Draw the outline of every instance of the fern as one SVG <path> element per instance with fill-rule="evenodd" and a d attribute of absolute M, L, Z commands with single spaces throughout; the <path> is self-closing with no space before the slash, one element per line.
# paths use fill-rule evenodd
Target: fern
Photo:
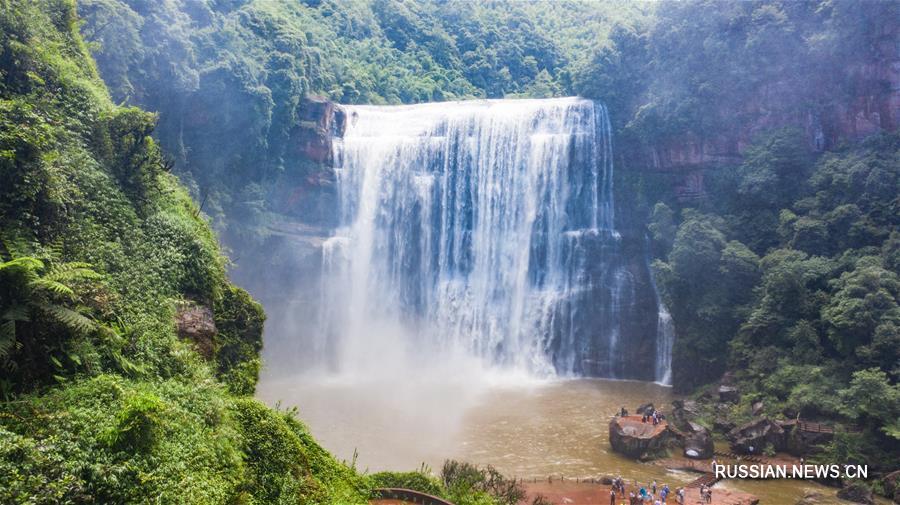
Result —
<path fill-rule="evenodd" d="M 57 296 L 64 296 L 74 298 L 75 294 L 71 288 L 60 282 L 43 277 L 30 281 L 33 288 L 41 290 L 45 290 Z"/>
<path fill-rule="evenodd" d="M 13 260 L 24 257 L 29 257 L 33 251 L 33 247 L 28 241 L 21 237 L 14 237 L 0 236 L 0 246 Z"/>
<path fill-rule="evenodd" d="M 95 328 L 95 323 L 87 317 L 76 311 L 61 305 L 51 304 L 41 304 L 39 307 L 41 311 L 47 314 L 58 322 L 71 329 L 81 333 L 86 333 Z"/>
<path fill-rule="evenodd" d="M 70 262 L 68 263 L 60 263 L 54 264 L 48 273 L 42 277 L 43 279 L 62 283 L 67 282 L 83 280 L 91 280 L 98 279 L 102 276 L 91 269 L 91 264 L 80 262 Z"/>
<path fill-rule="evenodd" d="M 14 304 L 7 307 L 0 318 L 5 321 L 15 322 L 16 321 L 30 321 L 28 306 L 20 304 Z"/>
<path fill-rule="evenodd" d="M 97 335 L 103 339 L 103 348 L 107 350 L 107 353 L 115 368 L 124 374 L 134 377 L 142 375 L 146 373 L 146 369 L 127 358 L 122 352 L 122 348 L 126 345 L 126 335 L 131 334 L 134 330 L 121 321 L 108 325 L 99 325 Z"/>
<path fill-rule="evenodd" d="M 11 270 L 17 268 L 25 269 L 27 271 L 42 270 L 44 267 L 44 263 L 38 259 L 31 257 L 23 256 L 25 257 L 17 257 L 5 262 L 0 263 L 0 272 L 7 269 Z"/>
<path fill-rule="evenodd" d="M 68 349 L 66 334 L 85 334 L 97 330 L 97 325 L 87 314 L 90 310 L 80 305 L 75 283 L 94 280 L 101 277 L 88 263 L 59 261 L 63 250 L 55 243 L 43 249 L 46 253 L 39 258 L 25 253 L 35 249 L 20 241 L 12 241 L 0 237 L 0 286 L 4 287 L 0 293 L 0 365 L 8 370 L 16 370 L 16 352 L 23 348 L 20 338 L 24 334 L 40 341 L 40 345 L 28 348 L 44 349 L 41 359 L 50 361 L 59 372 L 66 369 L 55 355 L 49 353 L 61 352 L 77 367 L 83 366 L 82 357 Z M 111 360 L 125 368 L 133 368 L 127 361 L 113 353 Z M 46 325 L 47 321 L 63 327 L 67 331 L 60 334 L 59 329 Z M 35 359 L 39 356 L 23 356 L 24 360 Z M 19 326 L 26 325 L 31 327 L 25 330 Z"/>

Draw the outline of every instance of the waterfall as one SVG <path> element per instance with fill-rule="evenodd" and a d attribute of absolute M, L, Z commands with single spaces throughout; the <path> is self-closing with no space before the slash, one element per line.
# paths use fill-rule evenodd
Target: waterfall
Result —
<path fill-rule="evenodd" d="M 397 366 L 386 357 L 401 353 L 423 362 L 463 353 L 493 365 L 540 375 L 588 375 L 632 377 L 623 349 L 628 340 L 622 327 L 635 317 L 635 281 L 621 252 L 621 238 L 614 225 L 612 144 L 609 117 L 602 103 L 576 98 L 538 100 L 490 100 L 398 106 L 346 106 L 347 132 L 333 143 L 341 225 L 323 247 L 322 306 L 311 352 L 322 354 L 315 360 L 341 372 L 374 360 L 385 366 Z"/>
<path fill-rule="evenodd" d="M 650 263 L 649 250 L 649 245 L 647 246 L 648 255 L 646 259 L 652 287 L 657 307 L 656 355 L 655 366 L 655 381 L 660 384 L 665 385 L 671 385 L 672 373 L 671 360 L 672 362 L 672 353 L 675 337 L 675 330 L 672 318 L 665 304 L 661 298 Z M 649 237 L 645 240 L 649 243 Z"/>

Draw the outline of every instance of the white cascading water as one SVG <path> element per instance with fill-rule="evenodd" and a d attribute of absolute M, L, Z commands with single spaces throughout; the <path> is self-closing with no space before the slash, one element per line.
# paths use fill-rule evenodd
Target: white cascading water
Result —
<path fill-rule="evenodd" d="M 672 381 L 672 353 L 675 337 L 675 329 L 673 320 L 664 302 L 662 301 L 648 257 L 648 269 L 658 311 L 657 318 L 657 327 L 655 373 L 655 382 L 664 385 L 671 385 Z"/>
<path fill-rule="evenodd" d="M 323 280 L 319 327 L 312 350 L 334 372 L 354 370 L 366 363 L 383 367 L 400 366 L 409 361 L 427 362 L 457 356 L 473 357 L 488 365 L 524 371 L 537 376 L 582 374 L 590 366 L 593 374 L 616 378 L 629 366 L 618 357 L 623 311 L 634 304 L 634 279 L 617 258 L 620 238 L 614 228 L 612 147 L 608 114 L 602 103 L 576 98 L 540 100 L 490 100 L 399 106 L 347 106 L 347 132 L 333 144 L 342 224 L 323 247 Z"/>

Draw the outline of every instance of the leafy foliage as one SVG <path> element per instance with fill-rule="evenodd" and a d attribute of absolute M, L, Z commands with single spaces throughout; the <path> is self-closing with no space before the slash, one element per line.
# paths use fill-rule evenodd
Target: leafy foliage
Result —
<path fill-rule="evenodd" d="M 455 503 L 462 505 L 472 505 L 496 503 L 498 505 L 514 505 L 520 502 L 525 496 L 525 491 L 516 481 L 504 478 L 496 469 L 489 465 L 483 469 L 469 463 L 452 460 L 446 460 L 441 471 L 441 480 L 446 491 L 448 498 Z"/>
<path fill-rule="evenodd" d="M 874 137 L 858 145 L 825 155 L 816 162 L 805 156 L 784 156 L 794 148 L 765 136 L 747 152 L 751 154 L 737 170 L 739 183 L 703 205 L 708 213 L 683 207 L 671 251 L 655 265 L 678 332 L 675 351 L 676 385 L 687 389 L 717 379 L 727 368 L 732 370 L 750 397 L 765 400 L 772 413 L 827 418 L 843 423 L 860 423 L 863 433 L 836 439 L 830 453 L 847 453 L 839 444 L 858 443 L 853 462 L 864 456 L 888 469 L 896 458 L 886 456 L 897 449 L 896 390 L 900 374 L 900 287 L 895 252 L 899 217 L 895 210 L 900 189 L 897 176 L 900 165 L 900 135 Z M 768 206 L 782 206 L 777 227 L 749 220 L 743 210 L 762 201 Z M 749 182 L 777 178 L 771 189 L 744 201 Z M 665 229 L 665 212 L 659 203 L 651 226 L 655 237 Z M 778 173 L 807 174 L 805 178 L 779 178 Z"/>
<path fill-rule="evenodd" d="M 3 384 L 3 393 L 8 394 L 26 384 L 34 385 L 46 381 L 56 374 L 63 373 L 67 366 L 81 366 L 82 362 L 77 345 L 72 345 L 72 340 L 100 330 L 89 316 L 89 309 L 83 305 L 73 286 L 86 282 L 96 281 L 100 276 L 84 262 L 63 262 L 49 258 L 41 259 L 22 255 L 13 248 L 7 247 L 11 259 L 0 263 L 0 363 L 6 371 L 7 378 Z"/>
<path fill-rule="evenodd" d="M 217 302 L 214 312 L 216 316 L 215 320 L 218 333 L 216 337 L 217 345 L 216 356 L 218 374 L 234 394 L 253 395 L 261 365 L 259 354 L 262 348 L 262 333 L 265 316 L 262 307 L 243 290 L 230 285 Z"/>
<path fill-rule="evenodd" d="M 426 473 L 425 471 L 415 471 L 413 472 L 380 472 L 372 475 L 373 486 L 377 488 L 397 488 L 410 489 L 434 496 L 441 497 L 445 496 L 446 492 L 442 486 L 442 483 Z"/>
<path fill-rule="evenodd" d="M 330 457 L 289 414 L 275 412 L 254 401 L 233 397 L 253 393 L 259 370 L 263 313 L 260 305 L 225 279 L 225 264 L 214 235 L 185 190 L 167 172 L 167 161 L 151 136 L 158 116 L 112 103 L 79 35 L 75 4 L 72 0 L 0 0 L 0 238 L 0 358 L 2 368 L 0 415 L 0 503 L 268 503 L 365 503 L 368 479 Z M 207 362 L 175 333 L 175 306 L 186 299 L 211 307 L 220 329 L 213 358 Z"/>
<path fill-rule="evenodd" d="M 278 188 L 280 177 L 295 177 L 299 182 L 317 168 L 300 162 L 292 152 L 305 113 L 301 100 L 306 95 L 321 95 L 342 103 L 392 104 L 512 96 L 557 96 L 570 91 L 570 82 L 592 48 L 604 41 L 613 20 L 625 22 L 643 15 L 642 9 L 629 2 L 598 3 L 574 0 L 555 2 L 356 0 L 224 2 L 209 0 L 150 2 L 139 0 L 83 0 L 77 8 L 85 21 L 83 30 L 115 99 L 160 112 L 157 136 L 175 161 L 176 170 L 233 246 L 264 231 L 264 213 L 278 210 L 272 195 Z M 248 209 L 248 200 L 262 203 Z"/>

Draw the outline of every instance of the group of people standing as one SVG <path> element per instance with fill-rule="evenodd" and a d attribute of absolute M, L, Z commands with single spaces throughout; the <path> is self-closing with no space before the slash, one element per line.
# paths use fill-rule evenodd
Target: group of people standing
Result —
<path fill-rule="evenodd" d="M 665 420 L 665 417 L 663 413 L 657 410 L 653 409 L 650 413 L 646 411 L 642 416 L 642 422 L 644 423 L 651 422 L 655 426 L 659 424 L 659 422 Z"/>
<path fill-rule="evenodd" d="M 677 488 L 673 494 L 668 484 L 664 484 L 660 487 L 656 486 L 658 482 L 654 481 L 647 486 L 640 486 L 638 493 L 631 491 L 628 495 L 628 500 L 627 505 L 666 505 L 674 493 L 674 501 L 679 505 L 685 505 L 685 491 L 683 487 Z M 625 499 L 626 491 L 624 480 L 620 477 L 613 480 L 612 487 L 610 491 L 610 505 L 626 505 Z M 711 503 L 708 499 L 705 503 Z M 711 501 L 711 492 L 709 492 L 710 499 Z"/>
<path fill-rule="evenodd" d="M 704 484 L 700 488 L 700 496 L 703 503 L 710 504 L 712 501 L 712 488 Z"/>
<path fill-rule="evenodd" d="M 665 420 L 664 414 L 660 411 L 652 407 L 649 407 L 643 411 L 642 418 L 642 423 L 652 422 L 655 427 L 660 422 Z M 628 416 L 628 410 L 624 406 L 621 407 L 619 415 L 622 417 Z"/>

